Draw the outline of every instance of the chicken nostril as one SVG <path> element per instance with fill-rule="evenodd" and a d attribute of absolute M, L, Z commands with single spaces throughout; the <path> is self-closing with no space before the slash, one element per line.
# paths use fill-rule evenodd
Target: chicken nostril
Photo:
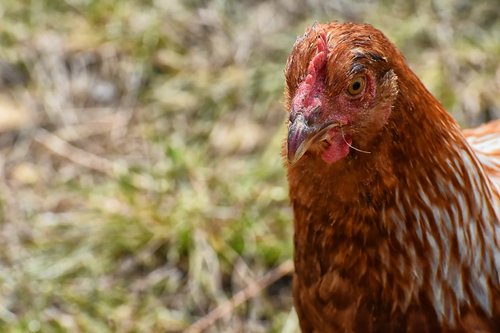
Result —
<path fill-rule="evenodd" d="M 320 117 L 320 113 L 319 112 L 320 108 L 319 104 L 318 106 L 316 106 L 309 112 L 308 121 L 309 122 L 312 124 L 318 123 L 316 122 L 319 121 Z"/>

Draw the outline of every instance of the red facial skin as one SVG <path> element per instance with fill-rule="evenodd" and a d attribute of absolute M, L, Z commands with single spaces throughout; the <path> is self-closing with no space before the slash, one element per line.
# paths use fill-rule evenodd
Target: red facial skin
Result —
<path fill-rule="evenodd" d="M 348 155 L 354 139 L 349 128 L 353 125 L 363 124 L 363 119 L 368 116 L 370 110 L 376 103 L 376 82 L 372 74 L 366 70 L 354 73 L 347 78 L 350 80 L 338 82 L 339 91 L 327 91 L 327 81 L 336 79 L 328 77 L 328 63 L 333 55 L 329 53 L 326 34 L 320 33 L 317 40 L 316 53 L 309 62 L 305 78 L 299 84 L 291 103 L 290 120 L 293 122 L 299 114 L 303 115 L 306 122 L 305 126 L 308 131 L 315 133 L 329 124 L 336 124 L 337 126 L 329 130 L 321 154 L 322 160 L 329 164 L 335 163 Z M 364 87 L 360 92 L 354 95 L 348 92 L 348 87 L 354 79 L 361 76 L 365 81 Z M 293 135 L 289 137 L 289 148 L 293 149 L 298 147 L 300 143 L 295 142 L 299 137 L 303 140 L 307 135 Z M 381 124 L 385 124 L 390 113 L 389 107 L 374 118 Z"/>

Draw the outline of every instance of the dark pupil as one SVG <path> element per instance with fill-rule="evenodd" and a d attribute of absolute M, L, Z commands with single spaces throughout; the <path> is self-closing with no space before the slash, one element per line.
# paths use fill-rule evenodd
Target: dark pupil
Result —
<path fill-rule="evenodd" d="M 354 82 L 352 85 L 352 89 L 355 91 L 359 90 L 361 86 L 361 83 L 358 81 Z"/>

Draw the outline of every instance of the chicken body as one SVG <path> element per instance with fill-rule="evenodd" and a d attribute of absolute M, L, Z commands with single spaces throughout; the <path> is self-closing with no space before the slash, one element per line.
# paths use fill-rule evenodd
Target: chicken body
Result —
<path fill-rule="evenodd" d="M 294 214 L 294 251 L 295 272 L 293 286 L 295 304 L 302 332 L 500 332 L 500 120 L 464 133 L 404 62 L 403 56 L 381 32 L 371 26 L 346 23 L 331 23 L 312 26 L 295 44 L 286 67 L 286 103 L 290 116 L 287 139 L 283 149 L 288 176 L 290 199 Z"/>

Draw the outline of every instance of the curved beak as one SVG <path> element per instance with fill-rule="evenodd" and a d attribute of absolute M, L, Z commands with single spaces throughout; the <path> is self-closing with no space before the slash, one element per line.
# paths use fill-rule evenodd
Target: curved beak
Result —
<path fill-rule="evenodd" d="M 289 163 L 293 165 L 301 158 L 314 142 L 320 141 L 326 139 L 328 131 L 332 128 L 340 126 L 338 123 L 328 123 L 323 126 L 309 126 L 306 121 L 306 120 L 302 114 L 298 114 L 294 121 L 290 123 L 288 128 L 287 151 L 287 156 Z"/>
<path fill-rule="evenodd" d="M 303 115 L 299 114 L 291 124 L 290 122 L 288 129 L 287 152 L 288 161 L 293 164 L 299 160 L 307 150 L 311 144 L 311 137 L 313 132 L 312 128 L 308 126 Z"/>

